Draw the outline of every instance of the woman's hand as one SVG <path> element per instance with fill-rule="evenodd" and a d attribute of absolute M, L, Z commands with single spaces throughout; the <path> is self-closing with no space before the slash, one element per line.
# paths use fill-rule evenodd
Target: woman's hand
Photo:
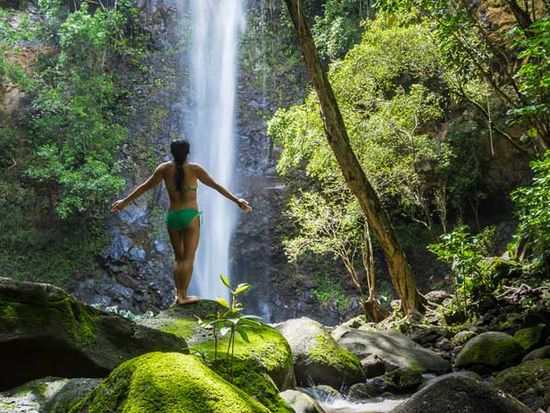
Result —
<path fill-rule="evenodd" d="M 244 211 L 244 212 L 248 212 L 252 211 L 252 208 L 248 202 L 248 201 L 245 200 L 241 198 L 242 199 L 238 199 L 237 203 L 240 209 Z"/>
<path fill-rule="evenodd" d="M 120 212 L 127 206 L 127 202 L 123 199 L 124 200 L 118 200 L 113 203 L 111 207 L 111 212 Z"/>

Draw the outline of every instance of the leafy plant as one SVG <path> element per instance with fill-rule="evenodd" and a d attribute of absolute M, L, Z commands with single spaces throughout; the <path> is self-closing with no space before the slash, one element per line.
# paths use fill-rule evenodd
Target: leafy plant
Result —
<path fill-rule="evenodd" d="M 527 245 L 532 255 L 532 259 L 535 266 L 548 265 L 548 252 L 550 249 L 550 210 L 549 206 L 550 192 L 550 152 L 546 152 L 544 158 L 539 161 L 532 161 L 531 166 L 534 172 L 534 176 L 532 184 L 515 190 L 511 195 L 515 205 L 515 212 L 518 219 L 518 224 L 516 232 L 516 243 L 519 248 L 520 244 Z"/>
<path fill-rule="evenodd" d="M 468 305 L 484 297 L 495 289 L 494 280 L 491 268 L 491 262 L 486 257 L 492 244 L 496 229 L 492 227 L 486 227 L 480 233 L 472 235 L 466 225 L 460 225 L 451 232 L 441 236 L 441 242 L 429 245 L 428 249 L 436 255 L 439 260 L 450 265 L 454 280 L 457 300 L 462 310 L 464 315 L 468 315 Z"/>
<path fill-rule="evenodd" d="M 260 326 L 259 321 L 260 317 L 252 315 L 242 315 L 243 307 L 242 303 L 238 299 L 239 295 L 251 289 L 251 285 L 247 283 L 241 283 L 234 290 L 225 274 L 219 276 L 224 285 L 229 291 L 231 297 L 229 302 L 223 298 L 217 298 L 216 301 L 224 310 L 210 315 L 204 320 L 199 319 L 199 325 L 212 330 L 214 341 L 214 367 L 217 367 L 218 361 L 218 356 L 219 340 L 228 335 L 228 342 L 225 357 L 228 379 L 231 383 L 233 379 L 233 368 L 235 341 L 237 332 L 246 343 L 250 342 L 248 332 Z"/>

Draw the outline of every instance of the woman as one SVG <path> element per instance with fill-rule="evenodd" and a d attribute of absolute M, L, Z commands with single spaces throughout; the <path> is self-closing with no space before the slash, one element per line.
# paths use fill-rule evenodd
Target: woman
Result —
<path fill-rule="evenodd" d="M 176 304 L 188 304 L 200 301 L 199 297 L 187 295 L 193 269 L 195 254 L 198 245 L 200 232 L 199 211 L 197 200 L 198 181 L 214 189 L 235 203 L 245 212 L 250 212 L 252 208 L 246 200 L 238 198 L 213 179 L 201 165 L 186 162 L 190 147 L 190 143 L 186 140 L 178 140 L 171 143 L 171 152 L 174 160 L 160 164 L 151 177 L 137 187 L 126 197 L 113 203 L 111 212 L 120 212 L 131 202 L 164 180 L 169 195 L 170 203 L 165 219 L 175 256 L 173 272 L 176 288 Z"/>

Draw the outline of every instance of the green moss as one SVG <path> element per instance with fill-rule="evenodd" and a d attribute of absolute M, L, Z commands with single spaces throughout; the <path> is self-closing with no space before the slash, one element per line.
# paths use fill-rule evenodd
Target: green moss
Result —
<path fill-rule="evenodd" d="M 96 413 L 112 412 L 133 413 L 151 412 L 164 413 L 270 413 L 267 409 L 238 388 L 230 384 L 202 363 L 197 357 L 175 353 L 164 353 L 157 352 L 146 354 L 123 363 L 108 376 L 93 392 L 72 409 L 71 413 L 83 412 Z"/>
<path fill-rule="evenodd" d="M 358 357 L 341 347 L 329 336 L 321 334 L 317 336 L 317 345 L 310 348 L 308 354 L 311 360 L 316 361 L 322 364 L 331 365 L 340 370 L 357 372 L 363 370 L 361 363 Z"/>
<path fill-rule="evenodd" d="M 532 349 L 543 341 L 545 337 L 544 336 L 545 324 L 538 324 L 537 326 L 525 328 L 519 330 L 514 334 L 514 338 L 518 341 L 525 350 L 529 350 Z"/>
<path fill-rule="evenodd" d="M 494 385 L 501 390 L 510 394 L 529 406 L 534 410 L 541 408 L 543 409 L 550 404 L 550 359 L 539 359 L 525 362 L 519 365 L 507 369 L 499 373 L 494 380 Z"/>
<path fill-rule="evenodd" d="M 260 327 L 248 333 L 249 342 L 244 341 L 238 334 L 235 340 L 233 371 L 233 383 L 244 391 L 258 400 L 273 412 L 288 413 L 293 412 L 279 395 L 279 390 L 284 390 L 294 386 L 293 366 L 292 353 L 289 345 L 282 335 L 275 329 L 262 323 Z M 210 367 L 224 377 L 228 378 L 228 363 L 226 359 L 226 353 L 228 345 L 228 336 L 219 340 L 217 362 L 215 362 L 215 347 L 212 334 L 199 326 L 197 317 L 204 319 L 219 309 L 218 304 L 208 300 L 204 300 L 194 306 L 183 307 L 179 306 L 173 307 L 160 314 L 158 318 L 147 321 L 147 325 L 176 335 L 185 338 L 188 343 L 191 353 L 200 355 Z"/>
<path fill-rule="evenodd" d="M 259 329 L 248 334 L 249 342 L 244 341 L 240 336 L 236 336 L 235 343 L 233 369 L 233 381 L 235 385 L 242 389 L 248 394 L 253 396 L 273 412 L 289 413 L 293 410 L 288 407 L 284 401 L 279 395 L 279 391 L 272 378 L 273 377 L 280 383 L 287 383 L 286 387 L 293 384 L 291 377 L 287 377 L 293 368 L 292 354 L 289 345 L 279 332 L 270 326 L 262 325 Z M 211 340 L 190 346 L 191 351 L 196 351 L 204 354 L 206 363 L 217 372 L 227 377 L 228 365 L 226 358 L 228 343 L 227 335 L 218 343 L 218 358 L 216 363 L 214 359 L 214 342 Z"/>
<path fill-rule="evenodd" d="M 2 327 L 10 329 L 16 325 L 29 330 L 50 323 L 60 325 L 67 334 L 79 347 L 84 348 L 94 343 L 96 339 L 96 327 L 95 316 L 86 308 L 84 304 L 74 301 L 68 296 L 58 300 L 54 300 L 43 302 L 33 302 L 29 303 L 12 301 L 7 298 L 0 298 L 0 319 Z"/>
<path fill-rule="evenodd" d="M 195 331 L 197 326 L 197 322 L 193 320 L 189 319 L 183 319 L 174 319 L 160 328 L 160 330 L 169 333 L 174 334 L 187 340 L 193 337 Z"/>
<path fill-rule="evenodd" d="M 497 332 L 487 332 L 473 338 L 469 341 L 458 355 L 455 364 L 458 367 L 463 367 L 479 365 L 495 368 L 506 367 L 514 363 L 521 358 L 524 352 L 522 346 L 512 337 L 506 334 Z"/>

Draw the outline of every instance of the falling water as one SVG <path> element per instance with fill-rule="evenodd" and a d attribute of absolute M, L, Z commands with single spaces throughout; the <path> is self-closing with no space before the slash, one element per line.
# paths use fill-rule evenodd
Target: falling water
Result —
<path fill-rule="evenodd" d="M 191 142 L 191 160 L 204 166 L 215 179 L 230 190 L 235 190 L 233 183 L 237 62 L 239 38 L 245 23 L 243 0 L 187 0 L 186 7 L 191 26 L 191 39 L 188 56 L 189 64 L 189 81 L 185 82 L 190 90 L 184 91 L 190 96 L 189 111 L 186 128 Z M 227 292 L 219 279 L 219 274 L 229 274 L 229 244 L 236 220 L 237 207 L 227 199 L 210 188 L 199 187 L 199 203 L 203 213 L 200 244 L 198 250 L 191 287 L 191 292 L 205 298 L 227 297 Z"/>

